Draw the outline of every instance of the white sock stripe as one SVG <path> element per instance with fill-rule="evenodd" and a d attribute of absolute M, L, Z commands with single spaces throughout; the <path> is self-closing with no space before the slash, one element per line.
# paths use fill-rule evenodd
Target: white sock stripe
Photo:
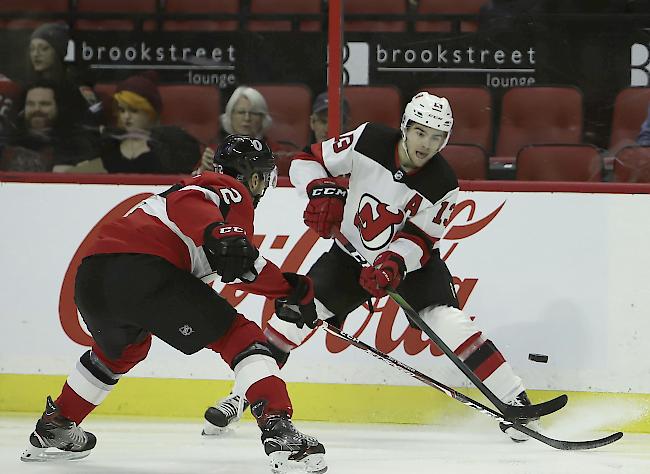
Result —
<path fill-rule="evenodd" d="M 102 390 L 111 391 L 115 384 L 107 384 L 99 379 L 79 361 L 77 361 L 76 366 L 76 370 L 91 384 Z"/>
<path fill-rule="evenodd" d="M 73 391 L 85 400 L 94 405 L 99 405 L 106 397 L 115 385 L 107 385 L 97 379 L 82 365 L 78 362 L 76 367 L 69 375 L 67 379 L 67 383 Z"/>
<path fill-rule="evenodd" d="M 510 365 L 507 361 L 502 364 L 489 376 L 484 381 L 485 385 L 501 400 L 505 402 L 510 402 L 514 400 L 518 394 L 525 390 L 521 378 L 514 373 Z"/>
<path fill-rule="evenodd" d="M 280 377 L 277 362 L 271 357 L 259 354 L 255 354 L 245 358 L 234 367 L 235 378 L 235 382 L 232 393 L 245 397 L 246 391 L 256 382 L 270 376 L 275 376 Z"/>

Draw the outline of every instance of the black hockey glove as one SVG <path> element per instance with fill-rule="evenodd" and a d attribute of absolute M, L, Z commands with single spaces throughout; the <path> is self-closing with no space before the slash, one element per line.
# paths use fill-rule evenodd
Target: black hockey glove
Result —
<path fill-rule="evenodd" d="M 209 225 L 205 230 L 204 249 L 211 267 L 215 271 L 221 276 L 221 280 L 225 283 L 230 283 L 239 278 L 244 281 L 253 281 L 257 275 L 254 265 L 259 255 L 258 251 L 248 239 L 244 230 L 240 227 L 221 222 L 217 222 Z M 242 278 L 248 273 L 253 274 Z"/>
<path fill-rule="evenodd" d="M 306 324 L 308 327 L 313 329 L 316 325 L 317 316 L 314 301 L 313 285 L 311 279 L 307 276 L 294 273 L 283 273 L 283 275 L 292 287 L 291 293 L 283 298 L 277 298 L 275 301 L 275 308 L 277 316 L 283 320 L 295 324 L 298 328 L 302 328 Z"/>

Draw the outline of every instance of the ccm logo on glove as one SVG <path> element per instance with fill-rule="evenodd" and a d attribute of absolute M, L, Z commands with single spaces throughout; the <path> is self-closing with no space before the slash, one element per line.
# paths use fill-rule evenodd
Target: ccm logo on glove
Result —
<path fill-rule="evenodd" d="M 335 179 L 331 178 L 315 179 L 309 183 L 306 190 L 309 198 L 309 202 L 303 214 L 304 223 L 322 237 L 330 238 L 334 229 L 340 226 L 343 216 L 344 207 L 347 196 L 347 189 L 339 184 Z"/>
<path fill-rule="evenodd" d="M 245 235 L 245 232 L 243 228 L 236 226 L 219 226 L 214 229 L 214 230 L 219 236 L 238 235 Z"/>
<path fill-rule="evenodd" d="M 205 231 L 205 242 L 204 247 L 207 259 L 212 269 L 221 276 L 221 280 L 225 283 L 230 283 L 238 279 L 252 282 L 258 275 L 254 265 L 260 253 L 248 239 L 243 228 L 222 222 L 216 222 L 208 226 Z"/>

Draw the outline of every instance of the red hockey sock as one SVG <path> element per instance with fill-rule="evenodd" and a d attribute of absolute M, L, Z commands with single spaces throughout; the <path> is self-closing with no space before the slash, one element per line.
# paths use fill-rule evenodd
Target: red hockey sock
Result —
<path fill-rule="evenodd" d="M 60 411 L 61 415 L 73 421 L 78 425 L 96 408 L 96 405 L 91 404 L 80 396 L 65 382 L 61 393 L 55 402 Z"/>
<path fill-rule="evenodd" d="M 256 415 L 259 421 L 267 415 L 275 413 L 286 413 L 290 418 L 293 413 L 292 405 L 287 391 L 285 382 L 281 379 L 275 376 L 268 376 L 254 383 L 246 392 L 246 398 L 251 404 L 251 409 L 255 411 L 255 405 L 262 402 L 265 403 L 262 414 Z"/>

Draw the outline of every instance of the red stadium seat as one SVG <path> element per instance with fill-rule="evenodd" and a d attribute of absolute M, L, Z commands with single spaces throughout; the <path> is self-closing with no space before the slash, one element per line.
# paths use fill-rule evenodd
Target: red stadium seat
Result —
<path fill-rule="evenodd" d="M 444 158 L 450 165 L 456 174 L 458 179 L 467 180 L 486 180 L 488 171 L 488 158 L 483 148 L 477 145 L 471 144 L 449 144 L 443 149 L 441 153 Z"/>
<path fill-rule="evenodd" d="M 158 85 L 163 105 L 163 109 L 161 117 L 161 123 L 167 125 L 175 125 L 184 129 L 195 137 L 204 145 L 212 143 L 219 137 L 220 128 L 221 98 L 219 90 L 215 87 L 198 85 Z"/>
<path fill-rule="evenodd" d="M 68 0 L 51 0 L 47 1 L 39 0 L 0 0 L 0 13 L 16 13 L 16 18 L 0 19 L 0 27 L 8 29 L 34 29 L 44 23 L 63 20 L 67 16 L 68 10 Z M 37 19 L 29 18 L 31 13 L 52 13 L 52 18 L 40 17 Z"/>
<path fill-rule="evenodd" d="M 628 146 L 621 149 L 616 153 L 613 166 L 613 181 L 618 182 L 650 183 L 650 146 Z"/>
<path fill-rule="evenodd" d="M 10 80 L 0 80 L 0 99 L 9 98 L 15 101 L 19 98 L 22 88 L 19 84 Z"/>
<path fill-rule="evenodd" d="M 406 20 L 360 20 L 347 18 L 348 14 L 393 15 L 405 15 L 407 12 L 407 0 L 347 0 L 343 2 L 344 30 L 347 31 L 382 32 L 402 32 L 406 31 Z"/>
<path fill-rule="evenodd" d="M 419 0 L 416 12 L 420 15 L 428 14 L 449 15 L 478 15 L 482 6 L 488 4 L 490 0 Z M 439 20 L 416 20 L 415 29 L 418 32 L 448 32 L 452 31 L 452 20 L 444 19 Z M 478 20 L 460 20 L 460 31 L 467 32 L 475 32 L 478 28 Z"/>
<path fill-rule="evenodd" d="M 492 118 L 492 100 L 490 92 L 486 87 L 476 86 L 477 87 L 429 86 L 422 89 L 432 94 L 447 98 L 450 103 L 454 119 L 454 124 L 449 143 L 477 144 L 486 150 L 492 150 L 492 131 L 493 127 Z"/>
<path fill-rule="evenodd" d="M 630 87 L 619 92 L 615 100 L 611 129 L 609 148 L 611 153 L 614 154 L 620 149 L 625 146 L 634 144 L 640 131 L 641 125 L 647 116 L 650 103 L 650 87 Z"/>
<path fill-rule="evenodd" d="M 161 118 L 161 123 L 165 125 L 175 125 L 184 129 L 203 144 L 213 143 L 217 140 L 220 130 L 220 123 L 219 119 L 221 108 L 221 101 L 220 92 L 215 87 L 196 85 L 158 85 L 163 107 Z M 107 114 L 110 118 L 108 123 L 114 123 L 114 108 L 112 96 L 116 88 L 116 84 L 97 84 L 94 89 L 102 101 Z"/>
<path fill-rule="evenodd" d="M 309 142 L 309 116 L 311 112 L 312 94 L 308 86 L 301 84 L 273 84 L 271 85 L 250 85 L 263 95 L 267 102 L 273 122 L 266 134 L 268 138 L 288 150 L 300 150 Z"/>
<path fill-rule="evenodd" d="M 361 124 L 369 121 L 382 123 L 390 127 L 399 128 L 402 112 L 402 103 L 400 91 L 396 86 L 349 86 L 344 88 L 344 94 L 350 106 L 350 116 L 348 127 L 351 130 L 357 127 Z"/>
<path fill-rule="evenodd" d="M 596 147 L 589 144 L 569 144 L 555 145 L 550 144 L 546 145 L 529 145 L 520 150 L 516 158 L 516 179 L 534 181 L 601 181 L 603 162 Z"/>
<path fill-rule="evenodd" d="M 164 13 L 173 17 L 174 14 L 238 14 L 240 10 L 240 4 L 239 0 L 167 0 L 165 4 Z M 213 19 L 168 19 L 163 22 L 162 29 L 169 31 L 236 31 L 239 27 L 239 23 L 237 19 L 225 19 L 221 20 Z"/>
<path fill-rule="evenodd" d="M 516 156 L 518 151 L 523 147 L 530 144 L 560 143 L 565 144 L 578 144 L 582 142 L 583 120 L 583 102 L 582 93 L 575 87 L 562 87 L 540 86 L 538 87 L 514 87 L 503 94 L 500 123 L 495 155 L 500 156 Z"/>
<path fill-rule="evenodd" d="M 132 31 L 137 25 L 137 19 L 127 18 L 83 18 L 83 14 L 106 14 L 108 17 L 110 14 L 131 15 L 153 15 L 157 13 L 157 0 L 77 0 L 77 12 L 81 18 L 76 21 L 74 25 L 75 29 L 82 30 L 123 30 Z M 143 28 L 146 32 L 155 29 L 155 22 L 152 18 L 148 20 L 144 20 Z"/>
<path fill-rule="evenodd" d="M 294 15 L 303 15 L 307 14 L 316 15 L 322 15 L 321 0 L 278 0 L 274 1 L 262 0 L 251 0 L 250 12 L 252 16 L 268 14 L 285 15 L 289 16 Z M 247 29 L 251 31 L 292 31 L 292 24 L 291 20 L 275 20 L 251 19 L 248 23 Z M 321 20 L 317 19 L 310 20 L 299 20 L 299 31 L 321 31 Z"/>

